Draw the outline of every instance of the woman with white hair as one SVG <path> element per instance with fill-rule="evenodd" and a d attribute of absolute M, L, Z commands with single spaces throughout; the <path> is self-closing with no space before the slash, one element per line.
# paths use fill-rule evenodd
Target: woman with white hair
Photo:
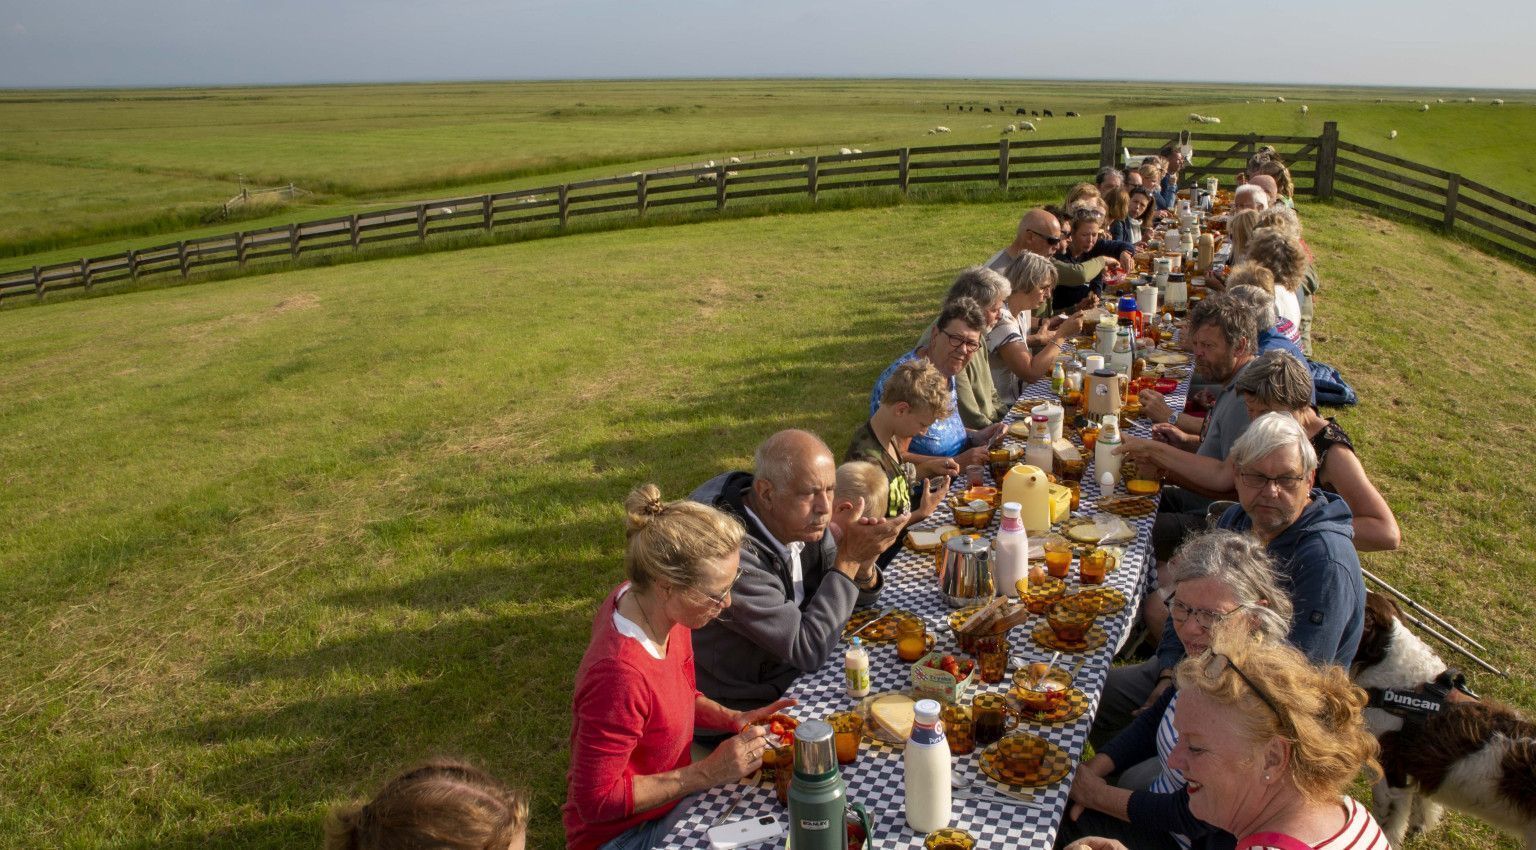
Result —
<path fill-rule="evenodd" d="M 1235 213 L 1250 209 L 1260 212 L 1269 206 L 1270 200 L 1266 192 L 1258 186 L 1248 183 L 1237 187 L 1234 192 L 1233 203 L 1233 212 Z"/>
<path fill-rule="evenodd" d="M 1183 776 L 1166 762 L 1178 739 L 1174 727 L 1178 698 L 1177 689 L 1170 687 L 1125 730 L 1079 767 L 1071 789 L 1072 816 L 1062 824 L 1059 844 L 1076 836 L 1095 835 L 1117 838 L 1130 848 L 1187 848 L 1191 844 L 1185 835 L 1170 831 L 1187 817 L 1187 796 L 1176 794 L 1184 785 Z M 1254 538 L 1228 531 L 1214 530 L 1190 538 L 1176 551 L 1171 566 L 1173 584 L 1167 603 L 1182 654 L 1164 659 L 1167 681 L 1181 657 L 1197 657 L 1210 648 L 1214 630 L 1221 624 L 1266 642 L 1283 642 L 1290 627 L 1293 606 L 1278 582 L 1270 556 Z M 1119 780 L 1112 785 L 1108 778 L 1119 773 Z"/>
<path fill-rule="evenodd" d="M 999 319 L 985 339 L 993 382 L 1003 403 L 1010 405 L 1021 395 L 1024 386 L 1049 375 L 1064 341 L 1080 331 L 1084 314 L 1080 311 L 1054 325 L 1032 330 L 1033 313 L 1045 300 L 1058 280 L 1055 266 L 1049 259 L 1026 251 L 1011 261 L 1005 274 L 1011 288 Z"/>

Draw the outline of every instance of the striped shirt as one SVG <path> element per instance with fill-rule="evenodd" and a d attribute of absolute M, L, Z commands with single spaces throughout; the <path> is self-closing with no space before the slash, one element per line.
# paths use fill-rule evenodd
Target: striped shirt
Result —
<path fill-rule="evenodd" d="M 1314 850 L 1391 850 L 1390 845 L 1378 824 L 1364 806 L 1351 797 L 1343 796 L 1342 802 L 1346 815 L 1346 823 L 1335 835 L 1314 846 Z M 1265 844 L 1247 844 L 1244 840 L 1239 842 L 1238 847 L 1258 850 L 1284 850 Z"/>
<path fill-rule="evenodd" d="M 1167 759 L 1177 743 L 1177 736 L 1173 724 L 1178 697 L 1175 691 L 1157 727 L 1155 740 L 1158 757 L 1162 771 L 1147 788 L 1150 792 L 1162 794 L 1171 794 L 1185 787 L 1186 781 L 1181 772 L 1169 766 Z M 1191 843 L 1187 836 L 1171 832 L 1172 839 L 1184 850 L 1189 850 Z"/>

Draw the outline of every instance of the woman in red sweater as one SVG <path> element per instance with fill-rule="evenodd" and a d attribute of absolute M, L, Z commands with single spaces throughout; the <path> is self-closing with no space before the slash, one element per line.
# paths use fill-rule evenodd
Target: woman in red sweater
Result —
<path fill-rule="evenodd" d="M 592 638 L 576 675 L 568 793 L 562 812 L 569 849 L 642 850 L 657 843 L 671 823 L 667 816 L 683 796 L 738 779 L 758 769 L 767 740 L 764 728 L 754 724 L 795 701 L 786 699 L 753 711 L 734 712 L 703 696 L 695 687 L 691 633 L 716 617 L 727 606 L 738 571 L 743 530 L 737 521 L 713 507 L 685 500 L 663 503 L 658 488 L 648 484 L 635 488 L 626 500 L 627 526 L 626 581 L 602 603 L 594 620 Z M 737 732 L 703 760 L 693 764 L 689 751 L 695 728 Z"/>

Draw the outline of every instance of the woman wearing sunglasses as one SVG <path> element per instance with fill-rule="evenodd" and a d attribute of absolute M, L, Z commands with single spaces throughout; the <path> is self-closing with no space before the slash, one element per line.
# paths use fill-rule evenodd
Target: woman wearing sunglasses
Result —
<path fill-rule="evenodd" d="M 1084 836 L 1114 837 L 1130 848 L 1189 848 L 1190 838 L 1183 827 L 1188 818 L 1183 776 L 1167 762 L 1176 741 L 1175 718 L 1182 709 L 1177 689 L 1169 687 L 1122 732 L 1079 768 L 1070 793 L 1074 805 L 1060 832 L 1059 845 Z M 1169 614 L 1187 656 L 1199 656 L 1209 649 L 1218 624 L 1260 641 L 1282 642 L 1288 630 L 1293 607 L 1278 585 L 1269 555 L 1261 544 L 1246 535 L 1217 530 L 1191 537 L 1176 551 L 1171 564 L 1174 591 L 1168 600 Z"/>
<path fill-rule="evenodd" d="M 1178 667 L 1177 684 L 1183 695 L 1176 724 L 1179 740 L 1169 758 L 1170 766 L 1184 773 L 1192 816 L 1237 838 L 1237 847 L 1285 850 L 1387 850 L 1389 844 L 1370 812 L 1344 792 L 1363 767 L 1374 772 L 1378 745 L 1363 723 L 1366 694 L 1351 683 L 1344 668 L 1333 665 L 1313 666 L 1298 650 L 1284 644 L 1258 644 L 1223 633 L 1205 655 L 1187 660 Z"/>
<path fill-rule="evenodd" d="M 744 529 L 733 518 L 713 507 L 686 500 L 664 503 L 657 487 L 648 484 L 635 488 L 626 500 L 627 536 L 625 567 L 628 578 L 598 607 L 592 637 L 575 678 L 568 796 L 562 811 L 569 849 L 642 850 L 655 844 L 671 826 L 669 815 L 683 796 L 744 777 L 759 767 L 767 739 L 763 727 L 752 725 L 794 702 L 788 698 L 749 712 L 732 711 L 701 695 L 695 687 L 691 631 L 711 622 L 727 605 L 738 573 Z M 690 749 L 695 727 L 735 732 L 699 763 L 691 760 Z"/>

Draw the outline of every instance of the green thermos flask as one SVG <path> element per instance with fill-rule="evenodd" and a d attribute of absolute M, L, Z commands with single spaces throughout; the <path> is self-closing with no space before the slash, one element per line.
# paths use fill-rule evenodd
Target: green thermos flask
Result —
<path fill-rule="evenodd" d="M 873 848 L 874 833 L 867 812 L 862 805 L 846 800 L 846 784 L 839 774 L 833 728 L 823 720 L 807 720 L 795 729 L 794 772 L 788 794 L 790 828 L 789 847 L 795 850 L 848 850 L 848 814 L 851 810 L 862 825 L 866 838 L 865 849 Z"/>

